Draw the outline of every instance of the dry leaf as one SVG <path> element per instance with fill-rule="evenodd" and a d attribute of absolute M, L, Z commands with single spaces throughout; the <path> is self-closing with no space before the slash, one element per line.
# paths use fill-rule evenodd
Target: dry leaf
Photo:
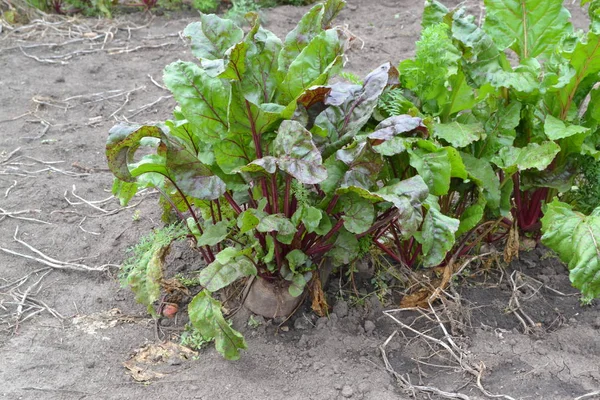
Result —
<path fill-rule="evenodd" d="M 514 259 L 519 257 L 519 231 L 516 220 L 515 220 L 509 232 L 507 242 L 504 251 L 504 262 L 509 263 Z"/>
<path fill-rule="evenodd" d="M 318 316 L 323 317 L 327 315 L 329 309 L 324 293 L 322 289 L 322 284 L 319 277 L 319 274 L 314 274 L 310 291 L 310 294 L 312 302 L 311 308 Z"/>
<path fill-rule="evenodd" d="M 161 365 L 169 362 L 169 360 L 176 360 L 176 364 L 190 359 L 199 353 L 173 342 L 157 343 L 150 343 L 135 351 L 131 358 L 122 364 L 135 381 L 142 382 L 165 376 L 165 374 L 157 371 L 157 367 Z"/>

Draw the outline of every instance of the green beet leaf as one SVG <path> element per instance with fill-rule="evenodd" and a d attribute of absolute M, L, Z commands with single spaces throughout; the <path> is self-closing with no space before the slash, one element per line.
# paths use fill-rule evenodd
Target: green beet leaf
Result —
<path fill-rule="evenodd" d="M 424 218 L 420 236 L 416 236 L 420 239 L 422 246 L 422 262 L 424 267 L 432 267 L 440 264 L 454 245 L 455 241 L 455 235 L 459 227 L 460 221 L 442 214 L 437 203 L 437 198 L 430 196 L 429 208 Z"/>
<path fill-rule="evenodd" d="M 483 188 L 485 197 L 488 205 L 493 211 L 498 208 L 500 204 L 500 181 L 496 173 L 488 161 L 484 159 L 478 159 L 467 153 L 460 153 L 469 176 L 477 185 Z"/>
<path fill-rule="evenodd" d="M 208 290 L 204 290 L 198 293 L 190 303 L 188 309 L 191 323 L 201 334 L 205 340 L 214 340 L 216 350 L 229 360 L 236 360 L 240 358 L 239 350 L 243 349 L 247 349 L 247 345 L 242 335 L 233 329 L 225 319 L 222 314 L 221 309 L 221 303 L 217 300 L 212 298 Z"/>
<path fill-rule="evenodd" d="M 204 231 L 202 235 L 198 238 L 197 242 L 198 246 L 213 246 L 223 241 L 228 236 L 230 227 L 228 221 L 220 221 L 213 225 L 205 225 Z"/>
<path fill-rule="evenodd" d="M 478 123 L 472 124 L 462 124 L 454 120 L 453 122 L 436 124 L 433 133 L 434 137 L 445 141 L 456 148 L 462 148 L 467 146 L 472 143 L 481 139 L 484 133 L 484 129 L 482 125 Z"/>
<path fill-rule="evenodd" d="M 481 193 L 482 189 L 480 189 L 480 193 L 478 199 L 476 203 L 472 204 L 466 208 L 460 217 L 460 223 L 455 235 L 456 238 L 476 227 L 482 220 L 484 216 L 486 201 L 485 197 Z"/>
<path fill-rule="evenodd" d="M 449 157 L 449 153 L 443 148 L 436 152 L 427 152 L 420 149 L 409 150 L 410 158 L 410 165 L 415 168 L 426 183 L 429 188 L 430 193 L 437 196 L 443 195 L 448 193 L 450 187 L 450 183 L 452 172 L 452 168 Z"/>
<path fill-rule="evenodd" d="M 575 125 L 571 125 L 567 126 L 565 122 L 551 115 L 547 115 L 544 124 L 544 131 L 547 137 L 552 140 L 556 140 L 565 138 L 580 134 L 586 133 L 590 131 L 590 129 L 586 127 Z"/>
<path fill-rule="evenodd" d="M 570 205 L 555 200 L 547 206 L 542 222 L 542 242 L 558 253 L 561 259 L 569 266 L 571 283 L 581 291 L 584 297 L 589 299 L 600 298 L 600 208 L 596 208 L 589 216 L 574 211 Z"/>
<path fill-rule="evenodd" d="M 140 145 L 140 141 L 145 137 L 161 138 L 163 134 L 162 130 L 155 126 L 143 126 L 135 124 L 122 124 L 115 125 L 109 132 L 106 147 L 106 154 L 109 170 L 119 179 L 126 182 L 135 182 L 135 178 L 131 173 L 128 164 L 133 161 L 134 154 Z"/>
<path fill-rule="evenodd" d="M 280 169 L 290 174 L 300 182 L 306 184 L 316 184 L 321 182 L 327 178 L 327 170 L 322 164 L 321 154 L 313 142 L 311 133 L 304 128 L 298 121 L 282 121 L 278 133 L 273 143 L 273 150 L 276 157 L 278 157 L 277 163 Z"/>
<path fill-rule="evenodd" d="M 305 47 L 289 66 L 285 77 L 279 87 L 281 94 L 278 102 L 287 104 L 295 99 L 307 89 L 312 86 L 325 84 L 330 76 L 338 72 L 341 67 L 341 55 L 343 52 L 343 48 L 339 33 L 335 30 L 328 30 L 322 32 L 313 38 L 309 44 Z"/>
<path fill-rule="evenodd" d="M 225 182 L 220 178 L 212 173 L 211 169 L 198 160 L 198 158 L 187 149 L 175 145 L 170 142 L 167 146 L 167 151 L 166 166 L 169 170 L 170 175 L 180 189 L 189 196 L 203 200 L 215 200 L 224 194 L 226 187 Z"/>
<path fill-rule="evenodd" d="M 223 81 L 207 74 L 205 70 L 194 63 L 190 62 L 177 61 L 167 66 L 164 71 L 163 79 L 165 84 L 179 104 L 183 115 L 194 126 L 201 127 L 201 141 L 209 143 L 218 143 L 226 134 L 228 130 L 227 111 L 230 94 L 230 89 Z"/>
<path fill-rule="evenodd" d="M 513 173 L 518 170 L 521 171 L 531 169 L 536 169 L 539 171 L 543 171 L 549 166 L 560 151 L 560 146 L 554 142 L 550 141 L 546 141 L 541 144 L 533 143 L 529 143 L 526 147 L 518 148 L 510 146 L 502 148 L 492 160 L 495 164 L 509 173 Z"/>
<path fill-rule="evenodd" d="M 422 210 L 422 206 L 429 194 L 429 190 L 427 185 L 421 176 L 418 175 L 413 177 L 382 188 L 374 193 L 384 200 L 392 203 L 398 209 L 399 215 L 399 219 L 402 235 L 407 238 L 418 230 L 423 218 Z"/>
<path fill-rule="evenodd" d="M 234 46 L 243 39 L 243 31 L 231 20 L 227 19 L 223 19 L 213 14 L 201 14 L 199 22 L 191 23 L 184 29 L 183 34 L 191 40 L 192 54 L 201 60 L 204 69 L 210 72 L 211 76 L 216 76 L 225 70 L 225 60 L 227 50 Z"/>
<path fill-rule="evenodd" d="M 257 226 L 257 230 L 260 232 L 271 232 L 275 231 L 282 235 L 290 235 L 295 233 L 296 229 L 294 225 L 290 220 L 281 214 L 272 214 L 266 216 L 262 218 Z"/>
<path fill-rule="evenodd" d="M 344 214 L 342 218 L 344 222 L 344 226 L 350 233 L 360 234 L 365 232 L 372 226 L 375 219 L 375 210 L 373 204 L 367 200 L 354 193 L 350 193 L 350 195 L 343 197 L 343 206 Z"/>
<path fill-rule="evenodd" d="M 319 34 L 325 29 L 327 29 L 332 20 L 341 10 L 346 2 L 339 0 L 329 0 L 324 3 L 318 4 L 309 10 L 301 19 L 295 28 L 288 33 L 283 44 L 283 48 L 279 55 L 278 61 L 280 73 L 285 76 L 291 64 L 308 44 Z"/>
<path fill-rule="evenodd" d="M 573 29 L 569 21 L 570 13 L 563 5 L 563 0 L 485 0 L 486 14 L 484 29 L 493 39 L 498 49 L 502 51 L 509 47 L 516 52 L 520 59 L 536 57 L 548 57 L 553 52 L 556 45 L 564 34 Z"/>
<path fill-rule="evenodd" d="M 346 265 L 353 261 L 358 255 L 358 240 L 355 235 L 342 228 L 337 237 L 333 247 L 328 254 L 331 259 L 334 266 Z"/>
<path fill-rule="evenodd" d="M 387 63 L 368 74 L 362 86 L 339 83 L 331 86 L 331 90 L 325 103 L 330 106 L 316 117 L 313 132 L 324 137 L 322 153 L 325 160 L 338 149 L 351 142 L 360 129 L 366 124 L 378 103 L 379 98 L 390 81 L 397 77 L 397 70 Z"/>
<path fill-rule="evenodd" d="M 243 277 L 256 275 L 257 271 L 255 266 L 249 259 L 244 256 L 240 256 L 233 259 L 226 259 L 221 261 L 217 259 L 204 268 L 199 275 L 199 281 L 209 292 L 214 292 L 223 288 Z"/>

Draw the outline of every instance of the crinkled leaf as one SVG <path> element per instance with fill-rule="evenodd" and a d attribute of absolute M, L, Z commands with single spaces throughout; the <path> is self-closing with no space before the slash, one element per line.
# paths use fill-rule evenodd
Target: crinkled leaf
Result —
<path fill-rule="evenodd" d="M 216 350 L 229 360 L 236 360 L 240 358 L 239 349 L 247 349 L 247 345 L 242 335 L 238 332 L 234 330 L 224 318 L 221 311 L 221 303 L 217 300 L 213 299 L 207 290 L 203 290 L 194 297 L 188 307 L 188 311 L 192 325 L 199 331 L 205 340 L 210 340 L 214 339 Z"/>
<path fill-rule="evenodd" d="M 292 217 L 292 222 L 297 226 L 301 221 L 305 227 L 307 233 L 312 233 L 319 229 L 319 226 L 323 217 L 323 214 L 321 210 L 315 207 L 311 206 L 307 206 L 301 205 L 297 210 Z"/>
<path fill-rule="evenodd" d="M 192 55 L 200 59 L 205 69 L 216 71 L 210 75 L 215 76 L 224 70 L 225 59 L 227 50 L 243 40 L 243 32 L 231 19 L 223 19 L 213 14 L 201 14 L 199 22 L 190 23 L 184 30 L 182 34 L 191 40 Z"/>
<path fill-rule="evenodd" d="M 387 63 L 372 71 L 365 79 L 363 85 L 351 85 L 339 83 L 332 86 L 332 90 L 328 96 L 326 104 L 331 105 L 315 118 L 315 128 L 324 132 L 320 134 L 328 139 L 321 153 L 325 159 L 352 140 L 358 131 L 366 124 L 374 110 L 383 91 L 388 84 L 391 76 L 397 75 L 397 71 Z"/>
<path fill-rule="evenodd" d="M 422 28 L 425 28 L 429 26 L 439 24 L 437 23 L 443 22 L 444 17 L 449 11 L 443 4 L 435 0 L 426 0 L 421 23 Z"/>
<path fill-rule="evenodd" d="M 455 234 L 459 227 L 460 221 L 454 218 L 449 217 L 443 214 L 435 207 L 430 207 L 424 218 L 420 236 L 421 240 L 423 256 L 421 260 L 424 267 L 431 267 L 439 265 L 444 259 L 448 251 L 451 250 L 455 242 Z"/>
<path fill-rule="evenodd" d="M 576 125 L 566 125 L 565 122 L 551 115 L 547 115 L 544 124 L 544 131 L 547 137 L 552 140 L 556 140 L 566 138 L 575 135 L 589 132 L 590 129 L 582 126 Z"/>
<path fill-rule="evenodd" d="M 437 139 L 442 139 L 451 145 L 457 148 L 465 147 L 474 142 L 481 139 L 484 132 L 483 126 L 479 123 L 469 124 L 463 124 L 456 121 L 448 123 L 435 124 L 433 134 Z"/>
<path fill-rule="evenodd" d="M 106 155 L 108 162 L 108 166 L 112 173 L 119 179 L 126 182 L 135 182 L 135 178 L 131 173 L 128 164 L 133 162 L 133 158 L 136 151 L 140 145 L 140 141 L 146 137 L 160 138 L 163 134 L 162 130 L 158 127 L 154 126 L 145 126 L 134 124 L 127 124 L 121 123 L 116 125 L 110 130 L 106 145 Z"/>
<path fill-rule="evenodd" d="M 309 44 L 305 47 L 289 66 L 287 73 L 280 85 L 280 89 L 282 94 L 279 103 L 286 104 L 298 97 L 305 90 L 312 86 L 321 85 L 327 82 L 329 76 L 337 71 L 341 66 L 341 55 L 343 52 L 342 43 L 336 30 L 328 30 L 320 33 L 311 40 Z"/>
<path fill-rule="evenodd" d="M 290 174 L 300 182 L 306 184 L 316 184 L 321 182 L 327 178 L 327 170 L 322 164 L 321 154 L 313 142 L 311 133 L 305 129 L 299 122 L 287 120 L 282 122 L 279 128 L 278 133 L 273 143 L 273 150 L 276 157 L 278 157 L 277 163 L 280 169 Z"/>
<path fill-rule="evenodd" d="M 194 127 L 200 127 L 201 135 L 200 140 L 207 143 L 217 143 L 226 135 L 228 128 L 227 117 L 228 104 L 230 95 L 228 87 L 219 79 L 208 75 L 204 70 L 194 63 L 190 62 L 177 61 L 167 66 L 164 71 L 163 81 L 181 107 L 181 113 Z"/>
<path fill-rule="evenodd" d="M 497 88 L 502 87 L 513 88 L 520 92 L 532 92 L 540 89 L 536 73 L 529 68 L 524 68 L 519 72 L 513 71 L 504 53 L 499 51 L 491 37 L 475 23 L 473 16 L 466 16 L 462 8 L 452 14 L 452 37 L 462 43 L 463 47 L 464 66 L 466 75 L 478 86 L 484 86 L 488 83 Z"/>
<path fill-rule="evenodd" d="M 226 189 L 225 183 L 217 176 L 213 174 L 209 167 L 200 162 L 197 157 L 186 149 L 170 143 L 167 152 L 166 167 L 169 169 L 170 175 L 180 189 L 188 196 L 203 200 L 215 200 L 222 196 Z"/>
<path fill-rule="evenodd" d="M 542 242 L 556 252 L 564 262 L 568 264 L 572 284 L 581 291 L 586 298 L 600 298 L 600 208 L 596 208 L 589 216 L 574 211 L 570 205 L 555 200 L 548 205 L 542 219 Z"/>
<path fill-rule="evenodd" d="M 564 33 L 573 30 L 569 21 L 570 13 L 563 5 L 563 0 L 484 0 L 486 13 L 484 29 L 493 39 L 500 52 L 509 47 L 515 51 L 521 59 L 540 56 L 547 57 L 552 53 Z"/>
<path fill-rule="evenodd" d="M 343 162 L 348 166 L 341 183 L 341 187 L 354 186 L 361 187 L 365 189 L 371 189 L 376 183 L 378 175 L 383 166 L 383 160 L 380 154 L 374 152 L 371 146 L 366 142 L 356 142 L 352 145 L 346 148 L 339 150 L 336 154 L 337 159 Z"/>
<path fill-rule="evenodd" d="M 422 221 L 422 206 L 429 194 L 429 189 L 421 176 L 416 176 L 382 188 L 374 193 L 386 201 L 390 202 L 399 210 L 399 222 L 403 236 L 407 237 L 417 231 Z"/>
<path fill-rule="evenodd" d="M 343 7 L 346 2 L 339 0 L 329 0 L 324 3 L 317 4 L 308 11 L 301 19 L 293 30 L 288 33 L 283 44 L 283 48 L 279 55 L 278 61 L 280 73 L 285 75 L 291 64 L 308 44 L 330 24 L 332 19 L 336 16 Z"/>
<path fill-rule="evenodd" d="M 575 71 L 568 84 L 561 88 L 558 93 L 561 110 L 565 116 L 573 105 L 573 100 L 580 85 L 586 77 L 596 74 L 600 71 L 600 32 L 588 32 L 586 36 L 582 39 L 577 41 L 575 45 L 570 47 L 563 51 L 562 56 L 568 60 L 570 65 Z"/>
<path fill-rule="evenodd" d="M 199 238 L 197 244 L 200 246 L 213 246 L 221 242 L 228 236 L 229 230 L 229 225 L 227 221 L 220 221 L 213 225 L 205 225 L 204 232 Z"/>
<path fill-rule="evenodd" d="M 546 141 L 541 144 L 533 143 L 529 143 L 526 147 L 518 148 L 510 146 L 502 148 L 492 160 L 498 166 L 508 172 L 513 172 L 517 170 L 521 171 L 534 168 L 541 172 L 549 166 L 560 151 L 560 146 L 552 141 Z"/>
<path fill-rule="evenodd" d="M 373 204 L 369 201 L 355 194 L 351 193 L 352 195 L 344 196 L 343 200 L 343 210 L 344 214 L 342 218 L 344 222 L 344 226 L 350 233 L 360 234 L 366 232 L 373 224 L 375 217 L 375 210 Z"/>
<path fill-rule="evenodd" d="M 374 131 L 368 135 L 374 150 L 382 155 L 389 156 L 405 152 L 413 141 L 413 136 L 417 136 L 427 134 L 427 129 L 421 118 L 415 117 L 408 115 L 391 116 L 378 124 Z"/>
<path fill-rule="evenodd" d="M 222 262 L 217 259 L 205 267 L 199 274 L 199 281 L 209 292 L 214 292 L 228 286 L 240 278 L 249 276 L 256 275 L 257 271 L 255 265 L 247 258 L 242 256 L 234 259 L 230 259 L 224 262 Z"/>
<path fill-rule="evenodd" d="M 135 298 L 137 302 L 146 306 L 148 313 L 154 316 L 156 313 L 152 304 L 160 298 L 161 282 L 163 278 L 163 270 L 164 260 L 168 252 L 170 245 L 170 240 L 167 242 L 159 242 L 155 243 L 144 253 L 140 255 L 136 263 L 139 267 L 134 268 L 127 277 L 126 281 L 135 294 Z"/>
<path fill-rule="evenodd" d="M 294 234 L 296 231 L 294 224 L 287 218 L 281 214 L 271 214 L 261 219 L 256 229 L 260 232 L 271 232 L 275 231 L 282 235 L 287 235 Z"/>

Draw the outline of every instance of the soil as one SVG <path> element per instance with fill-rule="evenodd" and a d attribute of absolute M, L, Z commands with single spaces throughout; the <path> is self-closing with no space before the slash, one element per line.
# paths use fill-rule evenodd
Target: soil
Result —
<path fill-rule="evenodd" d="M 156 325 L 127 289 L 119 288 L 115 268 L 108 266 L 104 272 L 48 268 L 34 260 L 1 251 L 0 256 L 0 394 L 7 399 L 335 399 L 373 399 L 444 398 L 450 392 L 461 392 L 453 398 L 485 399 L 473 375 L 467 373 L 436 344 L 417 336 L 382 312 L 397 306 L 380 302 L 378 289 L 386 279 L 366 273 L 365 282 L 379 284 L 354 296 L 352 289 L 333 278 L 328 293 L 334 306 L 329 318 L 318 319 L 307 307 L 299 310 L 289 322 L 256 320 L 251 326 L 242 324 L 249 348 L 236 363 L 226 361 L 210 346 L 193 355 L 178 348 L 157 348 Z M 18 226 L 18 238 L 49 257 L 93 267 L 122 262 L 126 250 L 153 228 L 162 226 L 156 193 L 146 192 L 132 201 L 133 207 L 121 210 L 117 201 L 89 203 L 109 198 L 112 179 L 106 168 L 103 149 L 109 128 L 117 121 L 151 122 L 167 119 L 175 103 L 160 86 L 162 69 L 168 62 L 192 57 L 178 33 L 196 18 L 192 13 L 155 16 L 137 13 L 112 20 L 80 19 L 33 25 L 12 32 L 5 28 L 0 35 L 0 213 L 0 248 L 41 258 L 13 237 Z M 565 267 L 545 250 L 537 248 L 505 268 L 469 266 L 439 312 L 467 363 L 482 370 L 481 382 L 489 392 L 521 399 L 571 399 L 600 390 L 600 307 L 597 302 L 582 308 L 575 290 L 571 288 Z M 395 63 L 411 55 L 420 30 L 421 3 L 407 0 L 351 0 L 337 21 L 358 37 L 348 55 L 347 69 L 362 76 L 385 61 Z M 283 36 L 307 9 L 287 6 L 265 12 L 266 27 Z M 183 244 L 170 254 L 171 269 L 185 272 L 199 267 L 199 259 Z M 438 323 L 426 322 L 413 311 L 391 312 L 399 321 L 442 339 Z M 383 353 L 392 369 L 414 384 L 438 389 L 437 394 L 406 390 L 385 368 Z M 186 320 L 182 311 L 176 321 L 161 321 L 160 333 L 178 333 Z M 577 28 L 587 25 L 585 15 L 569 1 Z M 510 311 L 516 297 L 520 302 L 518 312 L 525 325 Z M 466 4 L 479 16 L 479 3 Z M 148 375 L 154 379 L 140 383 L 130 375 L 143 380 Z"/>

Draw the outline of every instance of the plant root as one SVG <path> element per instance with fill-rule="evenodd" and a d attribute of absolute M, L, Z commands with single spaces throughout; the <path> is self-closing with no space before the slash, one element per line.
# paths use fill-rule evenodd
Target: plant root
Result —
<path fill-rule="evenodd" d="M 13 236 L 14 240 L 27 248 L 31 251 L 39 256 L 39 257 L 22 253 L 16 251 L 1 247 L 0 250 L 6 253 L 33 260 L 55 269 L 89 272 L 103 272 L 112 267 L 118 268 L 120 265 L 112 264 L 104 264 L 96 267 L 92 267 L 82 264 L 57 260 L 46 255 L 24 241 L 18 238 L 19 227 L 17 227 Z"/>
<path fill-rule="evenodd" d="M 512 396 L 501 394 L 494 394 L 485 389 L 481 381 L 483 375 L 485 371 L 485 365 L 481 362 L 475 364 L 464 350 L 459 346 L 451 335 L 430 300 L 429 302 L 429 310 L 424 310 L 420 308 L 385 310 L 384 314 L 400 326 L 402 330 L 411 332 L 415 337 L 423 340 L 430 348 L 434 356 L 442 357 L 448 360 L 443 354 L 447 355 L 451 363 L 472 376 L 478 389 L 488 398 L 500 398 L 508 400 L 515 400 Z M 399 331 L 395 331 L 380 347 L 383 360 L 389 373 L 394 376 L 402 388 L 408 391 L 435 394 L 444 398 L 470 400 L 469 396 L 456 392 L 448 392 L 435 387 L 412 384 L 408 375 L 404 376 L 396 372 L 391 365 L 384 349 Z M 435 324 L 442 334 L 442 338 L 438 339 L 431 333 L 433 329 L 423 332 L 403 322 L 393 314 L 407 310 L 418 311 L 422 317 Z M 460 302 L 460 298 L 455 291 L 452 296 L 442 289 L 435 296 L 442 300 L 444 313 L 449 314 L 448 300 L 443 299 L 440 295 L 442 293 L 453 301 Z M 417 360 L 418 363 L 433 364 Z"/>

